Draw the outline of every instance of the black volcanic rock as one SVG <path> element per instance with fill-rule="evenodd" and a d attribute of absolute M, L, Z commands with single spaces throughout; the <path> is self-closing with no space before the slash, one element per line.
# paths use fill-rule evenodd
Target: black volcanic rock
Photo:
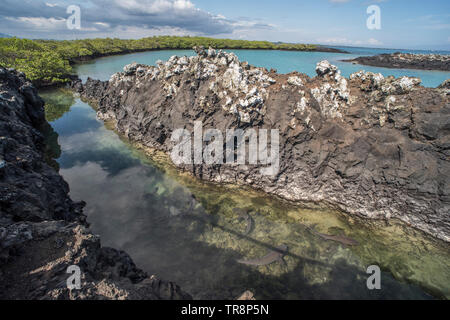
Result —
<path fill-rule="evenodd" d="M 114 74 L 108 82 L 89 81 L 84 85 L 83 96 L 96 101 L 98 105 L 98 116 L 102 119 L 115 121 L 117 130 L 132 141 L 170 153 L 174 145 L 170 138 L 174 130 L 184 128 L 193 132 L 194 121 L 203 121 L 204 130 L 212 128 L 224 131 L 229 128 L 279 129 L 280 134 L 280 171 L 274 176 L 261 175 L 259 165 L 179 165 L 199 178 L 220 183 L 244 184 L 293 201 L 321 203 L 361 217 L 376 219 L 398 219 L 445 241 L 450 241 L 450 106 L 447 88 L 435 89 L 420 87 L 420 79 L 404 77 L 396 79 L 392 77 L 385 78 L 380 74 L 357 72 L 348 79 L 341 76 L 339 70 L 324 60 L 317 65 L 318 76 L 313 78 L 297 73 L 282 75 L 241 62 L 235 55 L 211 49 L 193 57 L 173 57 L 167 62 L 158 61 L 156 67 L 133 64 L 124 68 L 128 72 Z"/>
<path fill-rule="evenodd" d="M 191 297 L 174 284 L 151 277 L 137 267 L 125 252 L 101 246 L 99 237 L 91 234 L 82 211 L 85 203 L 75 203 L 68 197 L 69 187 L 60 175 L 47 163 L 46 146 L 42 130 L 48 130 L 49 125 L 45 120 L 44 103 L 33 86 L 25 77 L 23 73 L 0 68 L 0 299 L 190 299 Z M 69 275 L 66 268 L 76 264 L 81 270 L 81 289 L 69 290 L 65 284 Z"/>
<path fill-rule="evenodd" d="M 397 52 L 392 54 L 384 54 L 372 56 L 358 57 L 358 58 L 342 61 L 357 63 L 363 65 L 391 68 L 399 68 L 416 69 L 429 70 L 450 71 L 450 55 L 428 54 L 410 54 Z"/>

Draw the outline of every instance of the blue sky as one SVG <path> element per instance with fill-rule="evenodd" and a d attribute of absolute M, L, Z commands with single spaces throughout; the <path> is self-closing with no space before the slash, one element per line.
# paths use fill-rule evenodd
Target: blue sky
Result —
<path fill-rule="evenodd" d="M 333 45 L 367 46 L 372 47 L 450 50 L 450 0 L 317 0 L 313 1 L 291 0 L 230 0 L 222 1 L 200 0 L 72 0 L 3 0 L 0 16 L 0 32 L 21 37 L 67 39 L 94 37 L 140 38 L 146 36 L 167 34 L 174 35 L 199 35 L 240 39 L 315 43 Z M 69 4 L 79 5 L 81 9 L 81 30 L 67 30 L 65 19 L 69 16 L 65 10 Z M 378 5 L 381 10 L 381 30 L 369 30 L 366 25 L 368 5 Z"/>

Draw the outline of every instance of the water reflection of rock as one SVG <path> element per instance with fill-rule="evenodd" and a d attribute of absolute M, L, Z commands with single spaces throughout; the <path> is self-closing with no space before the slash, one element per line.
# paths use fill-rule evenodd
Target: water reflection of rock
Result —
<path fill-rule="evenodd" d="M 75 100 L 72 92 L 64 89 L 57 89 L 59 90 L 41 91 L 39 94 L 45 102 L 44 109 L 45 107 L 45 116 L 47 121 L 41 127 L 41 131 L 44 136 L 45 142 L 45 150 L 44 155 L 47 163 L 58 171 L 60 166 L 56 160 L 61 156 L 61 148 L 58 142 L 58 134 L 48 122 L 54 121 L 62 117 L 65 113 L 69 111 L 71 106 L 75 103 Z"/>
<path fill-rule="evenodd" d="M 56 90 L 44 91 L 38 92 L 45 102 L 45 114 L 47 122 L 52 122 L 62 117 L 65 113 L 69 111 L 71 106 L 75 103 L 75 99 L 72 92 L 64 89 L 60 89 Z"/>
<path fill-rule="evenodd" d="M 51 126 L 47 121 L 41 127 L 41 131 L 44 137 L 45 148 L 44 153 L 45 161 L 52 167 L 57 171 L 59 171 L 59 165 L 56 160 L 61 156 L 61 148 L 58 142 L 58 134 Z"/>

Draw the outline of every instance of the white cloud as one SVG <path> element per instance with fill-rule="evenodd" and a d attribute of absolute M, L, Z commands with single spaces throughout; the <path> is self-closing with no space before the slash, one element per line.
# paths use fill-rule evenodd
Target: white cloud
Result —
<path fill-rule="evenodd" d="M 85 34 L 81 32 L 97 32 L 99 28 L 103 30 L 110 28 L 111 32 L 117 29 L 124 29 L 136 27 L 146 30 L 165 28 L 189 31 L 193 34 L 206 34 L 213 35 L 230 33 L 240 26 L 220 15 L 215 15 L 199 9 L 189 0 L 97 0 L 81 3 L 82 30 L 77 30 L 79 37 L 91 36 L 91 34 Z M 63 35 L 74 35 L 73 31 L 68 30 L 64 22 L 68 16 L 66 12 L 66 5 L 62 2 L 51 3 L 40 0 L 34 0 L 24 7 L 18 0 L 4 0 L 3 8 L 0 14 L 0 28 L 16 35 L 22 34 L 26 31 L 29 37 L 53 37 Z M 44 35 L 45 31 L 54 34 Z"/>
<path fill-rule="evenodd" d="M 371 37 L 368 41 L 368 44 L 378 46 L 383 44 L 382 42 L 376 39 L 372 38 Z"/>
<path fill-rule="evenodd" d="M 33 28 L 50 31 L 55 31 L 60 29 L 66 26 L 66 20 L 61 18 L 54 18 L 32 17 L 19 17 L 15 18 L 11 17 L 7 17 L 6 19 L 15 24 L 24 28 Z"/>
<path fill-rule="evenodd" d="M 183 10 L 187 9 L 191 9 L 195 7 L 194 6 L 190 1 L 182 0 L 176 0 L 173 4 L 174 9 Z"/>
<path fill-rule="evenodd" d="M 161 13 L 174 10 L 183 11 L 194 10 L 195 8 L 194 4 L 188 0 L 144 0 L 140 1 L 132 0 L 116 0 L 112 2 L 114 2 L 116 6 L 120 7 L 129 11 L 139 11 L 145 13 L 152 14 Z"/>
<path fill-rule="evenodd" d="M 5 30 L 17 36 L 53 38 L 64 38 L 101 37 L 113 33 L 118 37 L 125 34 L 132 38 L 161 34 L 157 30 L 167 30 L 172 34 L 217 36 L 222 35 L 230 35 L 240 31 L 244 34 L 247 30 L 258 31 L 273 29 L 273 25 L 249 19 L 233 20 L 219 14 L 214 14 L 197 8 L 194 3 L 188 0 L 104 0 L 88 1 L 80 5 L 81 9 L 82 29 L 74 31 L 66 28 L 65 20 L 68 16 L 66 12 L 66 6 L 60 2 L 50 3 L 39 0 L 33 0 L 28 7 L 19 6 L 16 0 L 4 0 L 6 9 L 0 12 L 0 29 Z M 137 30 L 133 35 L 129 30 Z"/>
<path fill-rule="evenodd" d="M 366 45 L 379 46 L 383 44 L 382 42 L 378 40 L 373 38 L 369 38 L 368 40 L 353 40 L 343 37 L 334 37 L 332 38 L 321 38 L 317 39 L 317 42 L 321 44 L 343 45 L 357 45 L 355 46 L 362 45 Z"/>
<path fill-rule="evenodd" d="M 93 24 L 100 26 L 100 27 L 104 27 L 107 28 L 111 26 L 107 23 L 101 22 L 96 22 Z"/>

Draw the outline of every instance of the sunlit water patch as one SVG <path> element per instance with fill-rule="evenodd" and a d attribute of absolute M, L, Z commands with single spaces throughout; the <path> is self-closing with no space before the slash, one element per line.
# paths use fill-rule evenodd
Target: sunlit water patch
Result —
<path fill-rule="evenodd" d="M 237 186 L 219 186 L 205 183 L 177 171 L 163 154 L 130 145 L 96 118 L 96 113 L 89 105 L 77 99 L 71 99 L 71 94 L 63 90 L 57 90 L 43 94 L 46 101 L 53 101 L 49 108 L 49 115 L 54 118 L 56 101 L 60 102 L 60 117 L 50 122 L 56 134 L 50 135 L 56 149 L 52 154 L 60 154 L 58 161 L 61 173 L 70 186 L 72 199 L 87 201 L 85 212 L 94 232 L 101 236 L 103 245 L 126 250 L 138 265 L 150 274 L 174 281 L 197 299 L 233 299 L 246 290 L 253 290 L 257 299 L 428 299 L 434 297 L 450 297 L 450 253 L 446 245 L 394 222 L 389 225 L 357 220 L 333 211 L 297 205 Z M 250 260 L 260 258 L 281 245 L 286 245 L 289 249 L 283 260 L 262 266 L 241 265 L 237 260 Z M 380 266 L 383 271 L 380 290 L 368 291 L 366 267 L 374 264 Z M 358 246 L 349 247 L 337 242 L 324 240 L 311 230 L 329 234 L 345 235 L 359 242 Z M 235 208 L 245 209 L 251 217 L 252 223 L 249 231 L 246 222 L 241 220 Z"/>

